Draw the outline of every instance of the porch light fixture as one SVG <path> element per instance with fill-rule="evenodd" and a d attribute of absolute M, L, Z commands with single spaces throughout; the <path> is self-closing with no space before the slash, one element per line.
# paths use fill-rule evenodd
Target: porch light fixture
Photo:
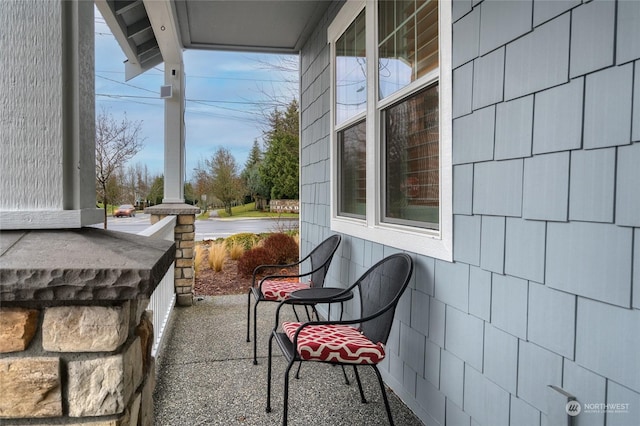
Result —
<path fill-rule="evenodd" d="M 172 89 L 172 85 L 164 85 L 160 87 L 160 98 L 165 99 L 173 98 L 171 97 L 173 96 Z"/>

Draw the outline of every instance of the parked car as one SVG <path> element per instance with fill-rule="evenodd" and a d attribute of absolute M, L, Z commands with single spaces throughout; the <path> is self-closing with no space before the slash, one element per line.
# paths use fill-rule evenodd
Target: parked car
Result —
<path fill-rule="evenodd" d="M 122 216 L 131 217 L 135 217 L 135 211 L 136 211 L 134 206 L 129 204 L 119 206 L 114 212 L 113 215 L 115 217 L 124 217 Z"/>

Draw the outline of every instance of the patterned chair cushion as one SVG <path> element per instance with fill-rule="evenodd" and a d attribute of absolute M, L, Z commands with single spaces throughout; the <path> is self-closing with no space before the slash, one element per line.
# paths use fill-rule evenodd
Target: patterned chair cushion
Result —
<path fill-rule="evenodd" d="M 296 281 L 286 280 L 265 280 L 262 284 L 261 290 L 265 300 L 273 301 L 277 301 L 279 302 L 288 299 L 293 291 L 310 288 L 309 284 Z"/>
<path fill-rule="evenodd" d="M 376 364 L 383 360 L 385 356 L 384 346 L 380 343 L 374 343 L 367 338 L 354 327 L 343 325 L 315 325 L 304 327 L 298 336 L 297 350 L 302 359 L 328 362 L 358 364 Z M 283 322 L 283 330 L 293 343 L 295 333 L 302 323 L 296 322 Z"/>

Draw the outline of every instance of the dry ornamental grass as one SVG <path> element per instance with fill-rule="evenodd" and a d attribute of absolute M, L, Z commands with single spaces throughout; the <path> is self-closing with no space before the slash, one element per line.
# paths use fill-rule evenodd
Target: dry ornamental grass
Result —
<path fill-rule="evenodd" d="M 224 243 L 210 241 L 197 244 L 195 248 L 194 261 L 195 276 L 194 291 L 195 296 L 241 294 L 246 293 L 251 285 L 251 274 L 247 275 L 238 273 L 238 261 L 244 254 L 246 250 L 243 244 L 236 241 L 232 238 L 227 238 Z M 296 267 L 287 271 L 292 274 L 298 273 L 298 268 Z M 250 245 L 254 248 L 261 245 L 256 241 Z M 212 263 L 211 258 L 217 259 Z M 215 269 L 218 264 L 219 270 Z"/>

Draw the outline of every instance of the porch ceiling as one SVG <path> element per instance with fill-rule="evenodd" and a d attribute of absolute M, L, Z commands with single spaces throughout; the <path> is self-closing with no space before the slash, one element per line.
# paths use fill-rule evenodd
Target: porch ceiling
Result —
<path fill-rule="evenodd" d="M 324 0 L 248 0 L 244 1 L 230 0 L 200 1 L 196 0 L 174 0 L 181 40 L 184 48 L 218 50 L 248 51 L 282 53 L 297 53 L 331 2 Z"/>
<path fill-rule="evenodd" d="M 95 0 L 97 6 L 127 57 L 126 68 L 127 80 L 163 62 L 174 62 L 183 49 L 223 50 L 272 53 L 297 53 L 307 39 L 330 4 L 329 0 L 116 0 Z"/>

